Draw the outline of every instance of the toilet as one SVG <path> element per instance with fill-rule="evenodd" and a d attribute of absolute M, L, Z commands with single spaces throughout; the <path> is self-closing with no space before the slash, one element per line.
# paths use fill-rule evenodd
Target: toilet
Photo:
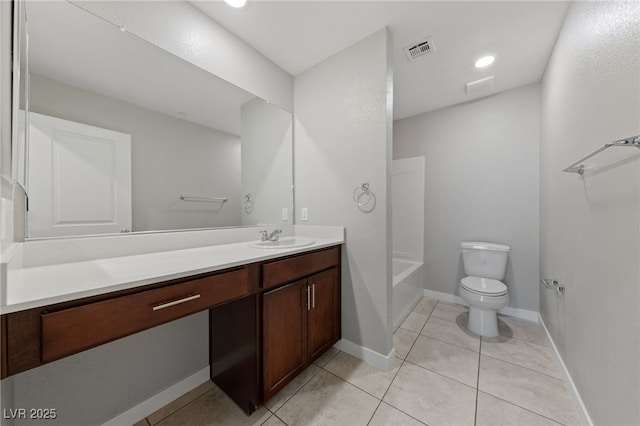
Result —
<path fill-rule="evenodd" d="M 497 311 L 508 304 L 509 299 L 507 286 L 502 282 L 505 276 L 510 247 L 506 245 L 486 242 L 462 242 L 461 245 L 464 270 L 467 276 L 462 279 L 459 286 L 459 294 L 470 306 L 468 325 L 469 330 L 481 336 L 492 337 L 498 336 Z"/>

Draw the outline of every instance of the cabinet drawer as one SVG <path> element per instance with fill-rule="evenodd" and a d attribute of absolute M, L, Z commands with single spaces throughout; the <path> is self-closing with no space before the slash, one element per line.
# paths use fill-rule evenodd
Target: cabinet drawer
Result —
<path fill-rule="evenodd" d="M 263 269 L 263 287 L 268 288 L 277 285 L 293 281 L 331 267 L 337 265 L 339 261 L 339 254 L 340 252 L 338 247 L 334 247 L 329 249 L 313 253 L 303 255 L 299 255 L 291 258 L 264 264 Z"/>
<path fill-rule="evenodd" d="M 48 362 L 134 333 L 208 308 L 224 302 L 250 294 L 247 268 L 142 292 L 41 315 L 42 327 L 42 362 Z"/>

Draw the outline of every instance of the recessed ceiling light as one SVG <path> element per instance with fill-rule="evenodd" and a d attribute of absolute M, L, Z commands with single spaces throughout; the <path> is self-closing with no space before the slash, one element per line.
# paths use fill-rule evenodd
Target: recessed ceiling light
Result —
<path fill-rule="evenodd" d="M 490 65 L 495 61 L 495 57 L 493 56 L 484 56 L 475 61 L 475 67 L 478 68 L 482 68 L 486 67 Z"/>
<path fill-rule="evenodd" d="M 240 8 L 244 6 L 245 5 L 247 0 L 225 0 L 226 3 L 231 6 L 236 8 Z"/>

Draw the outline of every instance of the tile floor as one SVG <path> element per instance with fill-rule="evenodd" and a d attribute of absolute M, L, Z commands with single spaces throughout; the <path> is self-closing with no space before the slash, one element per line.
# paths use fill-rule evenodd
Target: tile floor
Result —
<path fill-rule="evenodd" d="M 578 421 L 541 325 L 506 317 L 499 317 L 500 336 L 496 338 L 481 338 L 467 331 L 464 325 L 469 314 L 466 307 L 423 298 L 395 333 L 393 338 L 397 357 L 392 371 L 381 371 L 345 353 L 332 348 L 262 407 L 248 417 L 212 383 L 206 383 L 142 420 L 135 426 L 206 425 L 263 425 L 267 426 L 298 425 L 556 425 L 576 425 Z"/>

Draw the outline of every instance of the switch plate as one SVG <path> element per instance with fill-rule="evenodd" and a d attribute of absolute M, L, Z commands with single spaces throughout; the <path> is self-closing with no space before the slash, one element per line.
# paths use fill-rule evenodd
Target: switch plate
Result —
<path fill-rule="evenodd" d="M 287 221 L 288 219 L 288 208 L 286 207 L 282 209 L 282 219 L 283 221 Z"/>
<path fill-rule="evenodd" d="M 301 220 L 304 221 L 308 221 L 308 208 L 304 207 L 302 208 L 301 209 Z"/>

